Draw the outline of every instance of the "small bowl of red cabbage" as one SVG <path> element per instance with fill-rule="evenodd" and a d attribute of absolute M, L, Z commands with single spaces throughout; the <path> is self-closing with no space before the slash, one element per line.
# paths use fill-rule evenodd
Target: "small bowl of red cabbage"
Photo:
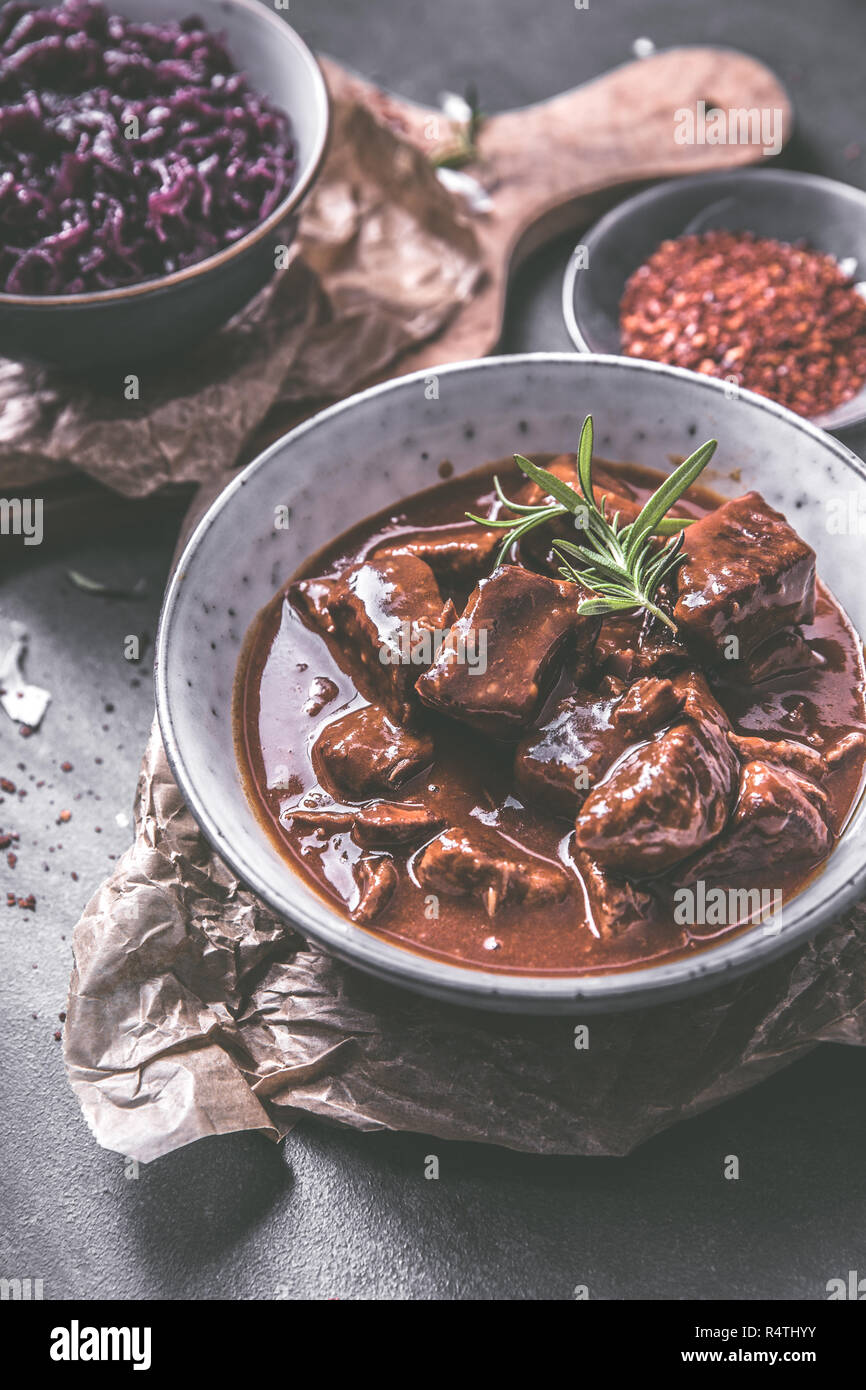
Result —
<path fill-rule="evenodd" d="M 179 19 L 175 0 L 64 0 L 52 5 L 9 0 L 0 7 L 0 354 L 78 369 L 129 365 L 178 354 L 234 316 L 261 289 L 280 264 L 294 229 L 294 211 L 318 170 L 327 136 L 328 106 L 322 75 L 310 51 L 283 19 L 254 0 L 194 0 L 196 12 Z"/>

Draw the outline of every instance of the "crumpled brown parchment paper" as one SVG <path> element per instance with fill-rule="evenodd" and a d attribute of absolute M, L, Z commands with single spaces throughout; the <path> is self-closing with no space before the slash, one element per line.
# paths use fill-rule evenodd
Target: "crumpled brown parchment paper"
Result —
<path fill-rule="evenodd" d="M 750 977 L 681 1003 L 609 1017 L 542 1020 L 496 1015 L 445 1006 L 368 978 L 314 948 L 273 916 L 216 857 L 181 799 L 155 726 L 139 778 L 136 841 L 88 905 L 73 935 L 76 964 L 70 987 L 64 1045 L 69 1078 L 99 1144 L 146 1162 L 205 1135 L 250 1129 L 281 1138 L 303 1112 L 362 1130 L 393 1128 L 547 1154 L 620 1155 L 679 1120 L 747 1089 L 823 1041 L 866 1044 L 866 904 L 860 904 L 806 947 Z M 576 1050 L 574 1028 L 589 1025 L 589 1048 Z"/>
<path fill-rule="evenodd" d="M 378 377 L 403 354 L 438 333 L 472 293 L 484 269 L 476 235 L 462 201 L 444 189 L 424 153 L 349 95 L 333 99 L 330 149 L 320 177 L 304 203 L 289 263 L 243 312 L 203 344 L 179 358 L 153 364 L 140 374 L 140 400 L 128 402 L 124 395 L 125 365 L 94 380 L 0 359 L 0 488 L 25 486 L 71 466 L 128 497 L 142 497 L 168 485 L 209 481 L 227 474 L 267 443 L 267 416 L 280 411 L 273 438 L 317 403 L 345 396 Z"/>

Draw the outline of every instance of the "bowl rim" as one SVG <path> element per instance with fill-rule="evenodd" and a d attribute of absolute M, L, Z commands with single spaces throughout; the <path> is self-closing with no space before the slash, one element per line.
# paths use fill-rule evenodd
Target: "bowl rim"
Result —
<path fill-rule="evenodd" d="M 633 217 L 638 218 L 645 208 L 675 192 L 690 189 L 712 188 L 716 184 L 734 184 L 740 181 L 764 181 L 774 184 L 810 188 L 831 198 L 843 199 L 858 206 L 866 220 L 866 191 L 838 180 L 804 171 L 759 167 L 744 169 L 720 170 L 669 179 L 653 184 L 618 203 L 592 224 L 570 255 L 563 278 L 561 297 L 562 314 L 570 340 L 580 354 L 601 355 L 585 337 L 575 305 L 575 295 L 579 265 L 576 254 L 578 249 L 585 248 L 589 253 L 590 268 L 592 263 L 592 247 L 598 245 L 617 225 Z M 810 422 L 826 429 L 836 429 L 833 419 L 834 412 L 820 416 L 810 417 Z M 854 428 L 866 418 L 866 400 L 858 414 L 837 427 L 846 430 Z"/>
<path fill-rule="evenodd" d="M 521 975 L 489 971 L 427 956 L 386 939 L 342 916 L 297 874 L 296 879 L 316 900 L 315 912 L 263 880 L 223 834 L 209 808 L 199 796 L 175 732 L 167 674 L 172 626 L 186 572 L 213 524 L 253 474 L 286 448 L 360 404 L 424 381 L 429 372 L 424 369 L 376 384 L 328 407 L 288 431 L 239 472 L 215 498 L 190 535 L 173 570 L 163 602 L 155 644 L 154 679 L 157 718 L 170 767 L 187 806 L 208 840 L 230 869 L 280 917 L 333 956 L 382 979 L 450 1003 L 535 1015 L 571 1013 L 577 1004 L 588 1014 L 654 1006 L 735 979 L 789 952 L 818 931 L 832 914 L 838 915 L 866 889 L 866 855 L 841 888 L 819 899 L 795 925 L 773 934 L 744 931 L 725 944 L 653 966 L 594 975 Z M 665 364 L 607 354 L 576 355 L 569 352 L 537 352 L 490 357 L 440 365 L 436 374 L 474 373 L 574 363 L 612 367 L 686 381 L 694 388 L 725 395 L 726 383 Z M 770 399 L 742 389 L 738 399 L 794 427 L 866 482 L 866 464 L 843 443 Z M 727 958 L 719 959 L 719 949 L 728 946 Z"/>
<path fill-rule="evenodd" d="M 232 4 L 249 15 L 251 23 L 264 22 L 275 30 L 274 43 L 286 42 L 293 46 L 308 69 L 313 86 L 317 131 L 311 157 L 305 170 L 270 214 L 237 241 L 202 260 L 166 275 L 104 290 L 50 295 L 22 295 L 0 291 L 0 305 L 12 308 L 51 308 L 106 304 L 144 294 L 166 290 L 214 269 L 244 252 L 276 228 L 301 201 L 319 172 L 327 146 L 330 126 L 330 101 L 323 73 L 316 56 L 294 28 L 255 0 L 231 0 Z M 214 0 L 200 0 L 201 10 L 207 11 Z"/>

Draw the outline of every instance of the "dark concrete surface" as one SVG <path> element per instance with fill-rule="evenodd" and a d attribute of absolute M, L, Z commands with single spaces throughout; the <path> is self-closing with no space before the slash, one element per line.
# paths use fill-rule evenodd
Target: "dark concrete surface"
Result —
<path fill-rule="evenodd" d="M 96 1148 L 65 1082 L 56 1030 L 71 963 L 70 934 L 82 907 L 127 844 L 136 772 L 152 715 L 148 647 L 138 668 L 122 659 L 127 633 L 153 634 L 180 515 L 177 504 L 117 526 L 98 540 L 81 537 L 77 525 L 53 529 L 53 545 L 0 554 L 0 644 L 13 617 L 27 621 L 31 635 L 30 675 L 55 695 L 42 730 L 28 741 L 0 722 L 0 772 L 28 794 L 0 801 L 0 825 L 20 830 L 19 863 L 13 872 L 0 857 L 0 886 L 37 894 L 36 913 L 3 907 L 0 1093 L 4 1152 L 0 1169 L 0 1276 L 43 1278 L 46 1298 L 184 1298 L 567 1299 L 579 1283 L 600 1299 L 821 1299 L 828 1279 L 866 1268 L 865 1054 L 826 1046 L 744 1097 L 669 1131 L 624 1160 L 544 1160 L 406 1135 L 360 1136 L 305 1122 L 280 1150 L 254 1135 L 206 1141 L 126 1176 L 124 1159 Z M 378 0 L 292 0 L 289 19 L 313 44 L 418 100 L 476 81 L 488 110 L 520 105 L 578 83 L 629 57 L 631 41 L 644 34 L 660 45 L 710 41 L 747 49 L 770 63 L 790 86 L 800 122 L 787 162 L 862 185 L 866 182 L 862 56 L 866 17 L 860 0 L 712 4 L 597 0 L 578 12 L 570 0 L 447 0 L 424 6 Z M 569 248 L 565 241 L 543 252 L 518 275 L 510 299 L 505 350 L 568 347 L 559 316 L 559 284 Z M 68 568 L 122 586 L 146 579 L 146 595 L 131 601 L 91 597 L 71 587 Z M 424 1181 L 424 1158 L 433 1151 L 440 1157 L 440 1180 Z M 740 1156 L 741 1178 L 726 1182 L 722 1167 L 727 1154 Z"/>

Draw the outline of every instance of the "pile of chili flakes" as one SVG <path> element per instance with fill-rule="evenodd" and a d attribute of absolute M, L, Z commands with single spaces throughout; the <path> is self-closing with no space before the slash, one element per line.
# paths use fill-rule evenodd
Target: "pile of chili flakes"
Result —
<path fill-rule="evenodd" d="M 866 380 L 866 301 L 832 256 L 796 245 L 723 229 L 663 241 L 650 258 L 628 280 L 620 307 L 620 324 L 624 354 L 672 364 L 736 383 L 771 398 L 806 417 L 821 416 L 857 395 Z"/>

